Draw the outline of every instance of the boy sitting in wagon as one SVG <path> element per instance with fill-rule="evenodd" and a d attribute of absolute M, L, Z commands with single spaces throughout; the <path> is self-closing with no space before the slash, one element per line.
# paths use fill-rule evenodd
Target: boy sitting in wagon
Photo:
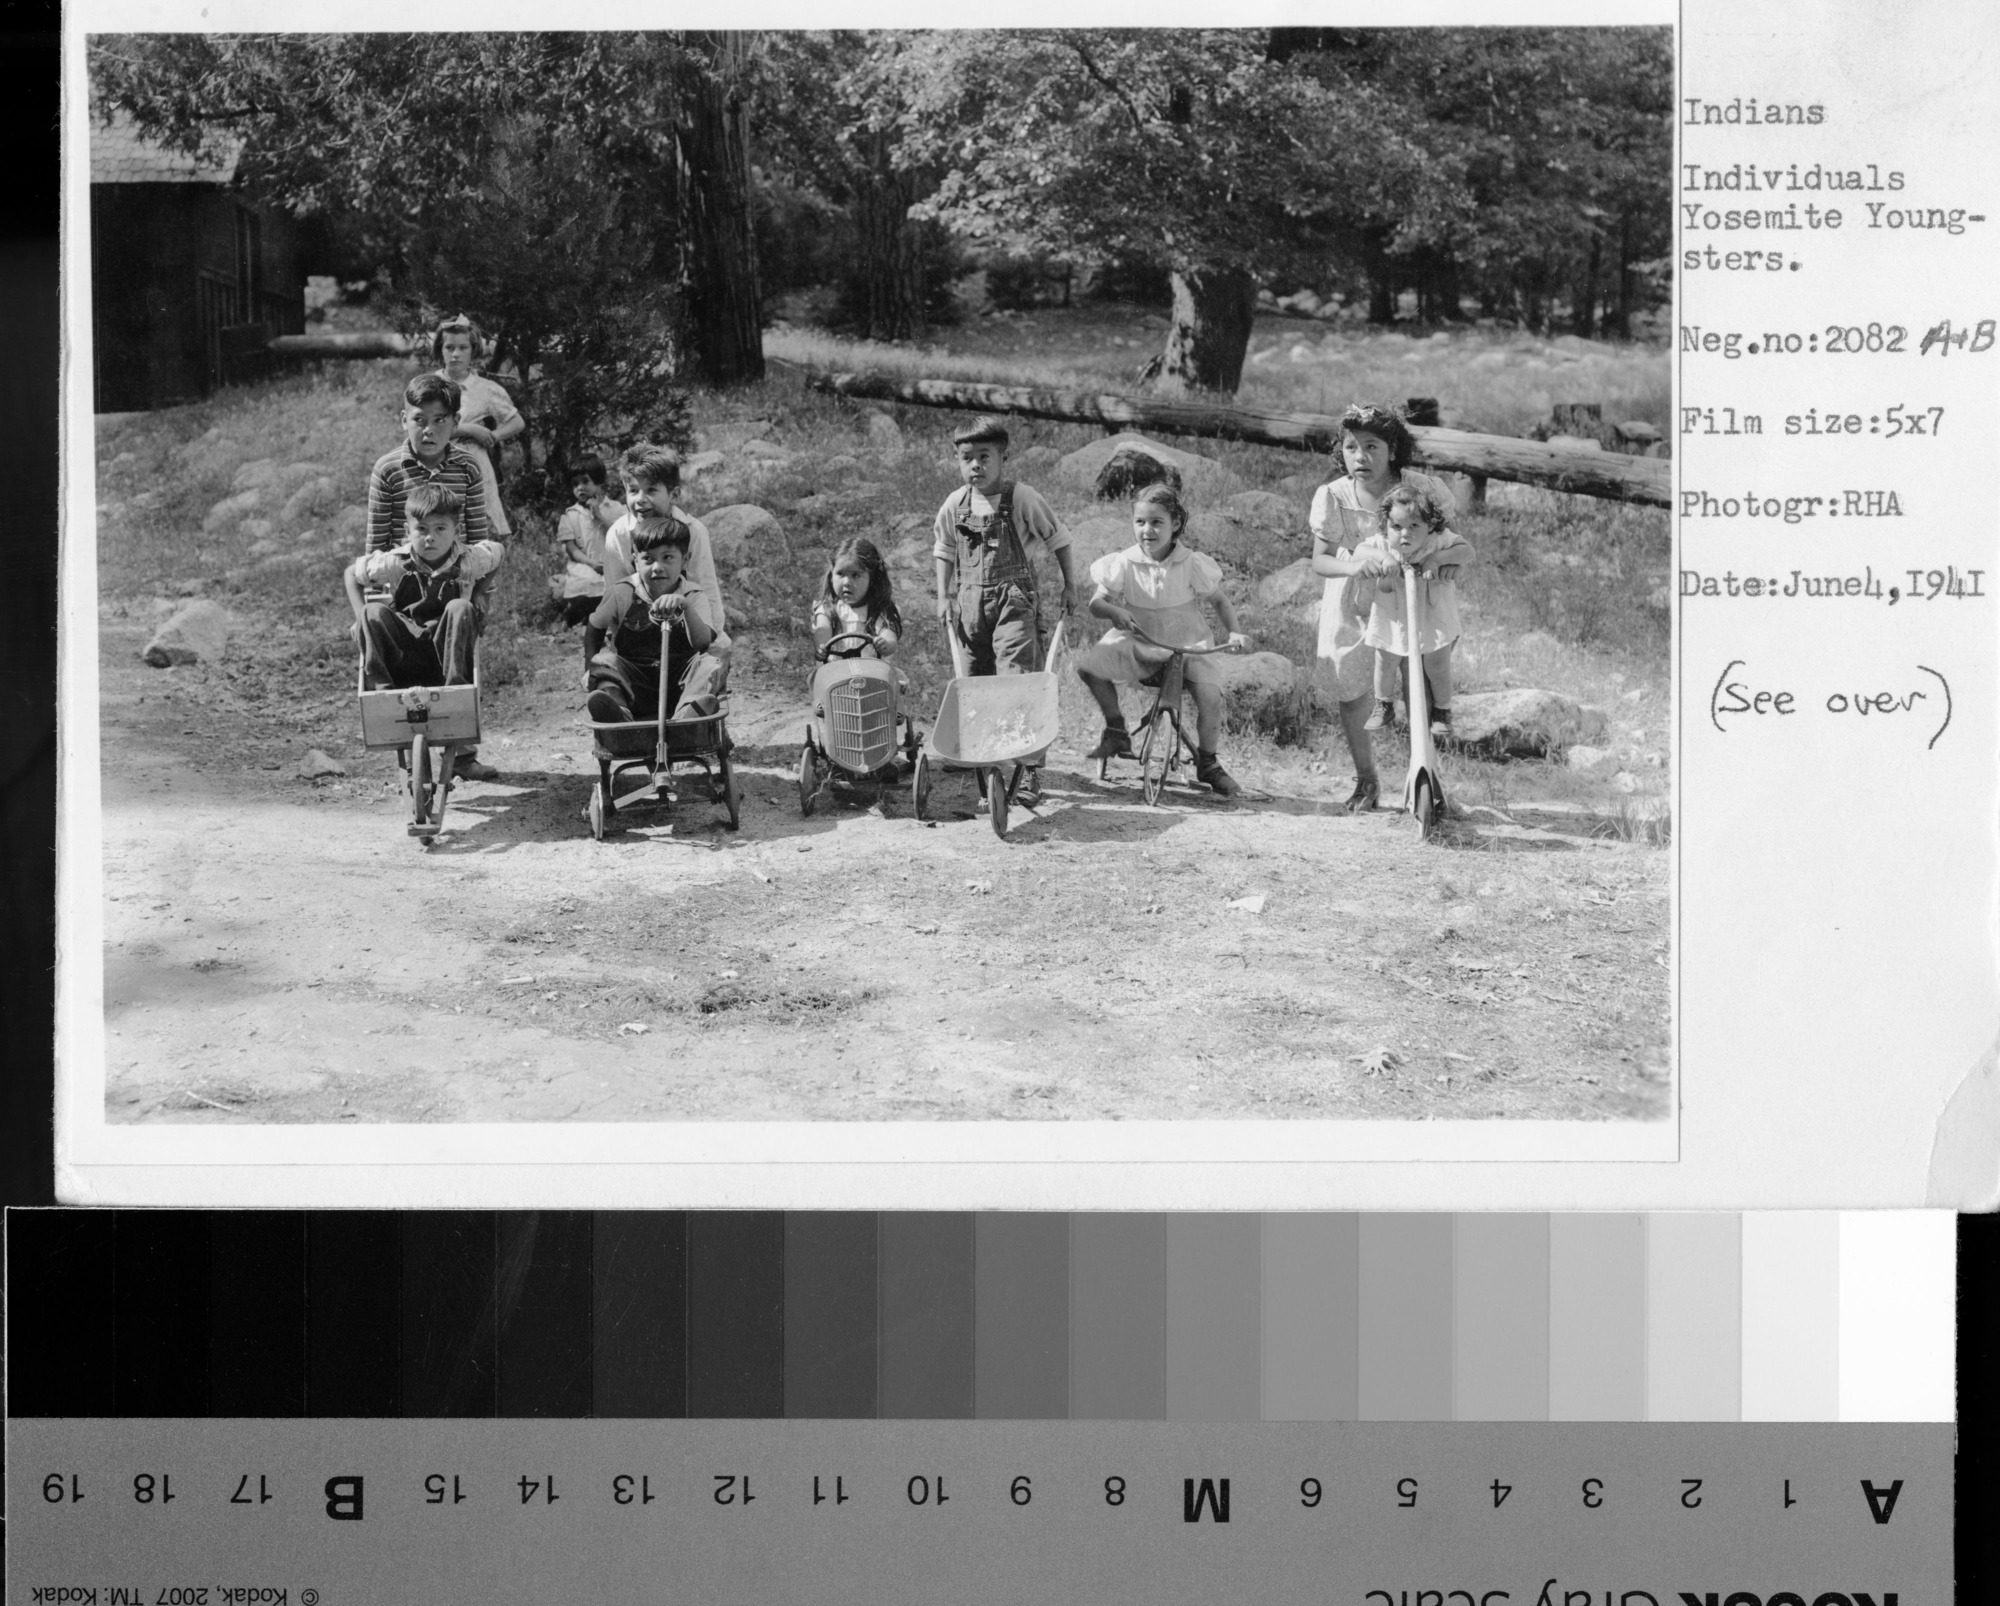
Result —
<path fill-rule="evenodd" d="M 710 650 L 719 634 L 719 600 L 693 584 L 686 573 L 690 544 L 689 526 L 674 517 L 638 526 L 632 534 L 636 572 L 610 583 L 584 631 L 586 709 L 593 723 L 611 724 L 653 720 L 660 695 L 662 624 L 668 625 L 666 705 L 672 718 L 706 717 L 718 711 L 724 665 Z"/>
<path fill-rule="evenodd" d="M 410 488 L 404 503 L 406 541 L 385 551 L 370 551 L 356 558 L 345 571 L 344 583 L 360 634 L 365 684 L 372 690 L 473 682 L 474 648 L 481 616 L 480 584 L 497 569 L 505 554 L 500 542 L 462 538 L 466 499 L 444 483 L 426 482 Z M 493 780 L 499 773 L 469 749 L 459 753 L 453 771 L 460 780 Z M 370 600 L 367 589 L 388 593 Z"/>

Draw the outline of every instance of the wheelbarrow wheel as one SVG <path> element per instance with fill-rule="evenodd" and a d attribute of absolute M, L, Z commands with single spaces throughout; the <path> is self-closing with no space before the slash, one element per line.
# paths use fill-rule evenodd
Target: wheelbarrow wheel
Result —
<path fill-rule="evenodd" d="M 1177 733 L 1170 718 L 1163 713 L 1150 720 L 1139 756 L 1143 799 L 1149 805 L 1156 805 L 1177 749 Z"/>
<path fill-rule="evenodd" d="M 429 824 L 432 791 L 430 746 L 427 734 L 420 732 L 413 736 L 409 754 L 409 794 L 411 805 L 411 825 L 414 832 Z"/>
<path fill-rule="evenodd" d="M 1419 838 L 1428 842 L 1433 836 L 1444 811 L 1432 776 L 1426 771 L 1419 774 L 1413 790 L 1413 813 Z"/>
<path fill-rule="evenodd" d="M 728 749 L 725 745 L 719 751 L 720 801 L 724 802 L 727 808 L 729 828 L 734 831 L 740 828 L 740 795 L 734 779 Z"/>
<path fill-rule="evenodd" d="M 802 747 L 798 772 L 798 789 L 802 816 L 810 817 L 815 811 L 819 786 L 818 769 L 814 749 L 809 743 Z"/>
<path fill-rule="evenodd" d="M 1013 782 L 1004 783 L 998 769 L 987 772 L 987 790 L 989 818 L 996 837 L 1005 839 L 1009 813 L 1009 801 L 1013 788 Z M 1020 772 L 1020 767 L 1016 766 L 1013 777 L 1017 782 Z"/>
<path fill-rule="evenodd" d="M 601 782 L 595 782 L 592 786 L 586 812 L 592 837 L 595 841 L 602 842 L 606 834 L 606 820 L 604 788 Z"/>
<path fill-rule="evenodd" d="M 912 787 L 913 811 L 916 818 L 920 820 L 925 818 L 932 782 L 931 768 L 928 756 L 921 749 L 914 754 Z"/>

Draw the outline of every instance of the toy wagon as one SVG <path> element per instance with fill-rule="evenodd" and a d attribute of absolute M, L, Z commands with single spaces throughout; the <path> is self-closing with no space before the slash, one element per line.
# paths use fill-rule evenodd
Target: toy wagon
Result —
<path fill-rule="evenodd" d="M 740 792 L 733 778 L 725 714 L 719 709 L 715 714 L 669 719 L 666 699 L 671 682 L 668 635 L 671 626 L 663 623 L 659 687 L 655 719 L 626 722 L 585 721 L 593 737 L 593 753 L 599 765 L 599 779 L 595 782 L 585 811 L 594 840 L 602 841 L 621 808 L 669 805 L 677 800 L 671 774 L 674 764 L 698 764 L 711 800 L 726 807 L 730 830 L 740 825 Z M 643 774 L 644 780 L 621 800 L 616 795 L 619 778 L 631 774 Z"/>

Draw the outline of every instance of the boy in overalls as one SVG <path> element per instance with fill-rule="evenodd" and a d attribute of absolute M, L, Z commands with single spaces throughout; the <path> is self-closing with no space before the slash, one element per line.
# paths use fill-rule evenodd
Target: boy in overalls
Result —
<path fill-rule="evenodd" d="M 955 620 L 969 647 L 972 675 L 1035 673 L 1041 666 L 1038 597 L 1026 540 L 1033 539 L 1052 555 L 1062 576 L 1062 610 L 1065 616 L 1075 609 L 1076 589 L 1071 570 L 1069 540 L 1045 499 L 1030 487 L 1009 481 L 1005 468 L 1010 436 L 999 419 L 982 415 L 953 436 L 963 486 L 945 499 L 933 524 L 938 616 L 949 630 Z M 1015 796 L 1032 808 L 1040 799 L 1038 768 L 1027 771 Z"/>

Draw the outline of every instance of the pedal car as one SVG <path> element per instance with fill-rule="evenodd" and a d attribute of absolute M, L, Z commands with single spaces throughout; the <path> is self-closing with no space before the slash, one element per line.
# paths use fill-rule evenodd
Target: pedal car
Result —
<path fill-rule="evenodd" d="M 883 771 L 891 771 L 899 750 L 912 766 L 918 762 L 917 735 L 912 719 L 900 710 L 898 674 L 891 664 L 878 658 L 841 655 L 844 644 L 858 650 L 872 639 L 857 631 L 832 636 L 820 653 L 811 688 L 811 711 L 799 762 L 798 783 L 802 816 L 814 813 L 820 791 L 836 778 L 852 784 L 874 779 L 879 789 L 886 784 Z"/>

